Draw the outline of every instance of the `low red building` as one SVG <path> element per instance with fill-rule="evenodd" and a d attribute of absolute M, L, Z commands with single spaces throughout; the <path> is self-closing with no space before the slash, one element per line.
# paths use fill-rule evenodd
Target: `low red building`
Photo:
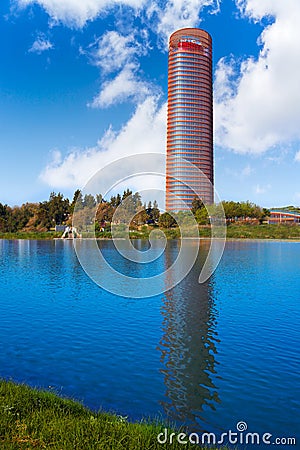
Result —
<path fill-rule="evenodd" d="M 294 211 L 276 210 L 271 210 L 270 213 L 269 224 L 300 224 L 300 213 Z"/>

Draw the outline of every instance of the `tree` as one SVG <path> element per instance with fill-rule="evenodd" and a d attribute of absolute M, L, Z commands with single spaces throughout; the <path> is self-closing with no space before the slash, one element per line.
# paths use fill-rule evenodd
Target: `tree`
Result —
<path fill-rule="evenodd" d="M 144 225 L 147 221 L 148 216 L 147 215 L 146 211 L 143 206 L 138 213 L 136 213 L 132 220 L 130 224 L 130 227 L 138 226 L 140 225 Z"/>
<path fill-rule="evenodd" d="M 40 202 L 37 215 L 37 221 L 40 227 L 48 230 L 57 224 L 61 224 L 67 220 L 70 212 L 70 207 L 69 200 L 64 198 L 64 197 L 61 193 L 55 194 L 53 191 L 50 196 L 48 201 Z"/>
<path fill-rule="evenodd" d="M 160 215 L 160 211 L 158 207 L 158 204 L 156 200 L 154 200 L 153 205 L 152 211 L 152 215 L 154 222 L 157 222 L 159 219 Z"/>
<path fill-rule="evenodd" d="M 72 202 L 70 206 L 70 212 L 72 213 L 74 212 L 75 204 L 76 206 L 76 210 L 82 209 L 83 207 L 83 200 L 81 191 L 78 189 L 77 189 L 74 194 Z"/>
<path fill-rule="evenodd" d="M 96 206 L 96 202 L 94 196 L 91 194 L 85 194 L 83 202 L 83 207 L 85 207 L 90 208 L 90 209 L 95 207 Z"/>
<path fill-rule="evenodd" d="M 16 232 L 14 231 L 19 231 L 25 228 L 29 221 L 35 216 L 37 209 L 37 205 L 35 204 L 26 203 L 19 207 L 20 206 L 15 206 L 11 211 L 11 216 L 10 225 L 11 231 Z"/>
<path fill-rule="evenodd" d="M 5 232 L 9 231 L 8 228 L 8 222 L 10 211 L 10 209 L 6 204 L 4 205 L 0 203 L 0 232 Z"/>
<path fill-rule="evenodd" d="M 260 214 L 259 221 L 261 225 L 265 219 L 266 221 L 266 218 L 270 216 L 270 210 L 266 208 L 263 208 L 261 212 L 261 216 Z"/>
<path fill-rule="evenodd" d="M 132 191 L 128 189 L 126 191 L 124 190 L 122 198 L 122 202 L 123 201 L 128 197 L 131 195 L 132 195 Z"/>
<path fill-rule="evenodd" d="M 132 222 L 135 223 L 134 217 L 142 208 L 141 195 L 137 192 L 132 195 L 131 191 L 127 190 L 128 191 L 124 191 L 125 196 L 123 196 L 121 204 L 116 211 L 114 218 L 116 222 L 128 224 Z"/>
<path fill-rule="evenodd" d="M 28 218 L 28 219 L 26 223 L 21 230 L 22 231 L 36 231 L 40 229 L 39 224 L 38 218 L 39 204 L 37 203 L 25 203 L 27 204 L 21 206 L 22 211 L 24 207 L 25 211 L 24 212 L 24 218 L 23 223 L 26 221 L 24 220 Z M 20 221 L 19 224 L 21 225 Z"/>
<path fill-rule="evenodd" d="M 259 206 L 255 204 L 248 201 L 244 202 L 223 201 L 222 203 L 225 213 L 226 219 L 232 220 L 236 220 L 240 219 L 244 220 L 248 218 L 257 219 L 261 221 L 265 214 L 263 209 Z"/>
<path fill-rule="evenodd" d="M 176 226 L 176 222 L 174 218 L 167 212 L 161 214 L 158 222 L 159 226 L 163 228 L 170 228 Z"/>
<path fill-rule="evenodd" d="M 49 210 L 50 218 L 54 223 L 55 224 L 61 224 L 67 219 L 70 209 L 69 200 L 64 198 L 63 194 L 60 193 L 56 194 L 53 191 L 50 195 L 49 202 Z"/>
<path fill-rule="evenodd" d="M 50 229 L 52 224 L 51 222 L 49 210 L 49 202 L 47 201 L 43 201 L 45 202 L 40 202 L 39 205 L 37 215 L 37 221 L 36 225 L 41 231 Z"/>
<path fill-rule="evenodd" d="M 202 200 L 197 196 L 196 195 L 193 199 L 192 203 L 191 208 L 192 213 L 195 215 L 197 211 L 202 209 L 204 208 L 204 204 Z"/>
<path fill-rule="evenodd" d="M 204 225 L 209 224 L 209 220 L 208 213 L 205 207 L 204 208 L 198 209 L 195 214 L 195 218 L 198 224 L 200 225 Z"/>
<path fill-rule="evenodd" d="M 116 197 L 115 196 L 111 196 L 110 201 L 111 202 L 109 202 L 112 207 L 116 207 Z"/>
<path fill-rule="evenodd" d="M 103 199 L 102 194 L 96 194 L 96 203 L 98 204 L 102 203 Z"/>
<path fill-rule="evenodd" d="M 160 216 L 160 212 L 158 208 L 158 204 L 156 200 L 154 200 L 153 205 L 153 207 L 151 201 L 148 202 L 148 205 L 146 209 L 147 217 L 147 222 L 150 223 L 157 223 L 158 220 Z"/>
<path fill-rule="evenodd" d="M 101 225 L 105 222 L 111 222 L 115 211 L 115 208 L 108 202 L 103 201 L 100 205 L 99 204 L 97 209 L 96 216 L 96 221 Z"/>
<path fill-rule="evenodd" d="M 122 199 L 120 194 L 118 193 L 116 197 L 116 206 L 119 206 L 121 203 Z"/>

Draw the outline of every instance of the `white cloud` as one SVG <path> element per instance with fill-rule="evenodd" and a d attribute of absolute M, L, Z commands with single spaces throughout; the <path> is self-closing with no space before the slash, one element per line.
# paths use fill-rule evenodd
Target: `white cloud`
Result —
<path fill-rule="evenodd" d="M 300 162 L 300 151 L 298 151 L 295 156 L 295 161 Z"/>
<path fill-rule="evenodd" d="M 134 8 L 146 14 L 147 18 L 143 16 L 144 28 L 138 31 L 132 29 L 131 33 L 123 35 L 116 31 L 108 31 L 99 39 L 89 46 L 87 50 L 80 49 L 81 53 L 90 55 L 93 63 L 101 69 L 103 77 L 113 72 L 120 71 L 114 78 L 104 81 L 100 92 L 89 105 L 93 107 L 106 107 L 118 102 L 122 102 L 128 99 L 136 101 L 140 101 L 148 95 L 157 93 L 158 89 L 154 85 L 142 80 L 142 77 L 138 74 L 140 66 L 137 58 L 148 53 L 150 47 L 148 37 L 150 27 L 164 39 L 166 44 L 170 33 L 181 27 L 192 27 L 198 25 L 200 10 L 205 7 L 212 7 L 214 13 L 219 7 L 219 0 L 153 0 L 149 2 L 145 0 L 87 0 L 83 1 L 79 0 L 14 0 L 21 8 L 35 3 L 44 8 L 53 22 L 62 22 L 69 26 L 83 27 L 87 21 L 95 19 L 101 12 L 107 11 L 117 5 L 122 5 Z M 39 51 L 45 50 L 50 43 L 39 41 Z M 38 51 L 37 43 L 34 48 Z"/>
<path fill-rule="evenodd" d="M 28 51 L 32 53 L 35 53 L 40 54 L 43 52 L 53 48 L 53 44 L 47 39 L 42 35 L 39 35 L 32 45 L 30 49 Z"/>
<path fill-rule="evenodd" d="M 273 16 L 274 22 L 265 27 L 258 44 L 262 46 L 257 59 L 250 57 L 241 63 L 239 74 L 236 70 L 236 62 L 232 58 L 228 61 L 221 60 L 217 68 L 215 82 L 215 127 L 216 143 L 240 153 L 261 153 L 270 148 L 300 137 L 300 92 L 299 88 L 300 68 L 300 60 L 297 56 L 300 51 L 300 4 L 298 0 L 265 0 L 236 0 L 243 14 L 255 20 L 259 20 L 266 16 Z M 234 73 L 237 78 L 232 77 Z"/>
<path fill-rule="evenodd" d="M 270 188 L 271 190 L 271 185 L 269 184 L 265 186 L 262 186 L 258 184 L 254 187 L 254 190 L 255 194 L 260 195 L 265 194 Z"/>
<path fill-rule="evenodd" d="M 101 12 L 107 12 L 107 10 L 112 8 L 117 5 L 125 5 L 137 9 L 141 8 L 146 1 L 147 0 L 15 0 L 19 7 L 25 7 L 31 4 L 37 4 L 44 8 L 45 10 L 54 22 L 61 22 L 70 26 L 79 27 L 83 27 L 87 21 L 95 19 Z"/>
<path fill-rule="evenodd" d="M 96 108 L 107 107 L 118 102 L 123 102 L 128 99 L 139 102 L 144 98 L 152 93 L 158 93 L 158 88 L 142 79 L 138 74 L 140 67 L 136 57 L 147 53 L 149 49 L 148 36 L 147 29 L 137 37 L 136 32 L 134 32 L 125 36 L 115 31 L 106 32 L 103 36 L 90 46 L 94 64 L 101 68 L 104 75 L 122 68 L 116 77 L 105 82 L 100 92 L 89 105 Z M 158 33 L 166 37 L 172 31 L 181 26 L 192 26 L 196 25 L 199 19 L 200 10 L 205 6 L 218 5 L 218 0 L 190 0 L 186 1 L 180 0 L 168 0 L 165 5 L 165 8 L 159 8 L 156 2 L 152 2 L 147 10 L 149 20 L 156 12 L 158 19 Z"/>
<path fill-rule="evenodd" d="M 95 147 L 82 150 L 73 150 L 64 158 L 55 150 L 51 163 L 43 170 L 39 178 L 54 189 L 72 188 L 73 189 L 84 186 L 94 173 L 111 162 L 123 157 L 135 154 L 154 152 L 165 152 L 166 128 L 166 104 L 159 106 L 157 97 L 149 97 L 138 105 L 134 114 L 127 124 L 123 127 L 119 133 L 113 132 L 111 127 Z M 138 190 L 144 187 L 142 179 L 136 189 Z M 158 172 L 164 169 L 158 166 Z"/>
<path fill-rule="evenodd" d="M 118 75 L 113 79 L 104 83 L 103 88 L 99 94 L 94 98 L 92 103 L 89 105 L 95 108 L 102 107 L 107 107 L 115 103 L 131 99 L 135 101 L 140 101 L 153 92 L 154 88 L 148 83 L 139 78 L 137 74 L 138 66 L 132 63 L 126 65 Z"/>
<path fill-rule="evenodd" d="M 131 60 L 138 52 L 138 47 L 133 33 L 130 35 L 125 36 L 120 34 L 116 31 L 107 31 L 97 42 L 97 48 L 92 50 L 92 57 L 95 65 L 101 68 L 105 72 L 109 73 L 118 70 Z"/>
<path fill-rule="evenodd" d="M 223 168 L 223 170 L 227 177 L 239 179 L 237 180 L 241 181 L 245 181 L 245 179 L 255 172 L 253 168 L 248 164 L 247 166 L 240 170 L 235 170 L 231 167 Z"/>
<path fill-rule="evenodd" d="M 15 3 L 21 8 L 33 4 L 37 4 L 44 8 L 54 23 L 61 22 L 69 26 L 82 27 L 89 21 L 94 19 L 101 13 L 105 13 L 110 9 L 118 5 L 128 6 L 136 10 L 142 10 L 144 7 L 149 20 L 148 26 L 152 26 L 153 16 L 157 17 L 157 32 L 168 38 L 169 34 L 179 28 L 188 27 L 193 27 L 198 24 L 200 11 L 205 7 L 211 7 L 213 12 L 219 11 L 220 0 L 154 0 L 150 1 L 144 0 L 15 0 Z"/>
<path fill-rule="evenodd" d="M 217 64 L 215 73 L 214 94 L 218 101 L 219 102 L 225 102 L 235 96 L 238 85 L 238 81 L 236 77 L 236 73 L 238 69 L 238 65 L 232 56 L 228 58 L 224 57 L 219 60 Z"/>
<path fill-rule="evenodd" d="M 211 7 L 213 13 L 219 11 L 219 0 L 168 0 L 163 3 L 163 8 L 159 2 L 152 2 L 148 8 L 147 13 L 149 19 L 154 15 L 158 17 L 157 32 L 162 35 L 166 46 L 167 46 L 169 35 L 173 32 L 180 28 L 193 27 L 198 26 L 200 19 L 200 12 L 205 7 Z"/>
<path fill-rule="evenodd" d="M 236 0 L 236 3 L 242 13 L 243 14 L 248 16 L 257 20 L 261 20 L 264 16 L 273 16 L 278 12 L 278 8 L 284 8 L 283 2 L 276 0 L 263 0 L 265 1 L 257 0 Z"/>
<path fill-rule="evenodd" d="M 135 32 L 126 35 L 122 35 L 116 31 L 108 31 L 100 38 L 88 46 L 87 50 L 80 49 L 81 53 L 87 55 L 91 59 L 92 63 L 101 69 L 103 80 L 101 91 L 88 106 L 99 108 L 102 107 L 107 107 L 118 102 L 122 102 L 129 100 L 139 102 L 149 95 L 158 93 L 158 88 L 149 82 L 142 80 L 140 73 L 140 65 L 138 61 L 138 57 L 147 53 L 149 48 L 148 37 L 147 30 L 143 30 L 139 35 Z M 115 72 L 119 72 L 112 78 L 111 74 Z"/>
<path fill-rule="evenodd" d="M 252 166 L 248 165 L 241 171 L 241 175 L 243 177 L 241 178 L 248 177 L 255 171 L 250 167 Z"/>

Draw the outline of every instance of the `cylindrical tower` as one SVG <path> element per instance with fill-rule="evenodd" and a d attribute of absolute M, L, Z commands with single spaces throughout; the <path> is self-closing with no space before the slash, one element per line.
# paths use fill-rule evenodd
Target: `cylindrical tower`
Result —
<path fill-rule="evenodd" d="M 169 51 L 168 76 L 168 106 L 167 139 L 166 188 L 166 210 L 175 211 L 182 210 L 182 203 L 176 202 L 175 195 L 187 204 L 186 209 L 190 209 L 196 193 L 207 204 L 213 203 L 213 117 L 212 94 L 212 42 L 211 37 L 206 31 L 194 28 L 185 28 L 175 32 L 170 36 Z M 195 165 L 205 176 L 189 176 L 189 171 L 182 162 L 182 158 Z"/>

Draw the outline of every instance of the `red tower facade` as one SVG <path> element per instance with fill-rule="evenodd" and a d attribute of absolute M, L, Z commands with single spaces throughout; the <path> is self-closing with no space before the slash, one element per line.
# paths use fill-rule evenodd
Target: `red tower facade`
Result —
<path fill-rule="evenodd" d="M 171 35 L 169 45 L 168 80 L 168 105 L 167 138 L 166 185 L 166 210 L 175 211 L 191 208 L 191 204 L 196 194 L 208 205 L 214 202 L 213 185 L 214 181 L 213 168 L 213 127 L 212 70 L 212 38 L 206 31 L 194 28 L 186 28 L 177 31 Z M 200 169 L 199 173 L 190 170 L 190 164 L 185 165 L 182 158 Z M 187 205 L 182 207 L 182 201 Z M 176 201 L 176 196 L 181 202 Z"/>

